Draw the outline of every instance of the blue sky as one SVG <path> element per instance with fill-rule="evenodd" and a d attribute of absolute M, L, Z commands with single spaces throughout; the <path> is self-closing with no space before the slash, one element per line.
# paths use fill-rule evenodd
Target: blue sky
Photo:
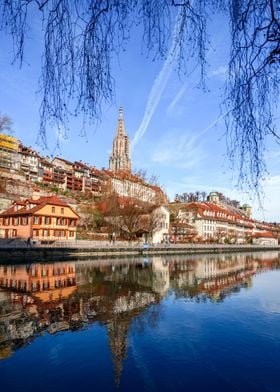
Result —
<path fill-rule="evenodd" d="M 121 53 L 119 59 L 113 59 L 113 73 L 115 80 L 115 102 L 110 105 L 104 105 L 101 123 L 87 127 L 86 137 L 80 135 L 82 120 L 77 118 L 71 120 L 67 138 L 60 138 L 60 149 L 53 153 L 70 160 L 82 160 L 98 167 L 108 167 L 108 161 L 116 128 L 119 106 L 123 105 L 126 130 L 132 142 L 132 169 L 146 169 L 149 174 L 156 174 L 171 200 L 178 193 L 202 190 L 206 191 L 217 190 L 228 196 L 252 204 L 254 208 L 254 217 L 272 221 L 280 219 L 278 198 L 280 194 L 280 176 L 279 172 L 280 152 L 277 144 L 269 144 L 266 156 L 270 176 L 264 181 L 264 190 L 263 209 L 260 208 L 257 201 L 236 189 L 236 174 L 230 170 L 226 153 L 225 126 L 222 116 L 221 105 L 226 77 L 228 48 L 226 23 L 219 14 L 210 25 L 212 47 L 208 51 L 207 57 L 209 65 L 206 92 L 198 88 L 199 72 L 191 63 L 186 70 L 192 75 L 179 77 L 171 62 L 161 60 L 153 61 L 145 55 L 141 55 L 141 40 L 139 31 L 135 30 L 125 52 Z M 40 96 L 38 92 L 38 81 L 40 74 L 42 44 L 39 25 L 33 24 L 26 44 L 25 61 L 21 70 L 17 65 L 11 65 L 12 58 L 11 43 L 8 37 L 1 37 L 0 54 L 0 111 L 13 118 L 15 135 L 26 145 L 42 151 L 40 145 L 36 145 L 38 133 Z M 57 141 L 57 130 L 48 129 L 48 142 L 51 153 L 55 148 Z"/>

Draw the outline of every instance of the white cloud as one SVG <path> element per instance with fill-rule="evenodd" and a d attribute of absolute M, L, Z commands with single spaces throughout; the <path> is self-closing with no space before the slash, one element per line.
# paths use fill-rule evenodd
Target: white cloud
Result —
<path fill-rule="evenodd" d="M 207 155 L 203 149 L 202 145 L 198 144 L 194 147 L 194 139 L 191 139 L 190 134 L 179 135 L 178 132 L 174 132 L 171 134 L 166 134 L 158 144 L 156 149 L 152 157 L 152 161 L 158 164 L 176 168 L 193 168 L 199 165 L 201 161 L 205 159 Z"/>
<path fill-rule="evenodd" d="M 225 80 L 226 78 L 226 76 L 228 72 L 228 67 L 224 65 L 222 65 L 215 69 L 210 72 L 210 76 L 218 77 L 220 79 Z"/>

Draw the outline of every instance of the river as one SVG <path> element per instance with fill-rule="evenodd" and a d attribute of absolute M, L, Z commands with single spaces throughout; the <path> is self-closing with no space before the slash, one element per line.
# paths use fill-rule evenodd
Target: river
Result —
<path fill-rule="evenodd" d="M 0 391 L 88 391 L 247 391 L 280 391 L 280 257 L 278 252 L 267 252 L 178 256 L 129 257 L 59 262 L 18 264 L 6 262 L 0 266 Z"/>

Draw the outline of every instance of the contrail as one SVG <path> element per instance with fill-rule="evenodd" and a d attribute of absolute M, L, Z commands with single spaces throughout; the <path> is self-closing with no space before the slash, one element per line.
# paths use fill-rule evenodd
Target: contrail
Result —
<path fill-rule="evenodd" d="M 131 151 L 142 137 L 145 133 L 152 117 L 157 107 L 164 89 L 166 86 L 172 71 L 173 65 L 177 58 L 179 49 L 177 40 L 176 39 L 176 32 L 178 28 L 181 21 L 181 15 L 179 14 L 176 21 L 173 36 L 172 44 L 167 57 L 160 72 L 155 80 L 149 95 L 144 115 L 141 123 L 138 129 L 135 134 L 131 144 Z"/>
<path fill-rule="evenodd" d="M 219 116 L 216 120 L 211 123 L 205 128 L 190 140 L 187 144 L 191 144 L 193 143 L 201 136 L 214 126 L 223 118 L 231 111 L 233 110 L 231 109 L 225 113 Z"/>
<path fill-rule="evenodd" d="M 180 90 L 171 103 L 168 107 L 167 109 L 167 113 L 171 113 L 170 112 L 174 107 L 180 99 L 185 91 L 187 86 L 186 84 L 182 86 Z"/>

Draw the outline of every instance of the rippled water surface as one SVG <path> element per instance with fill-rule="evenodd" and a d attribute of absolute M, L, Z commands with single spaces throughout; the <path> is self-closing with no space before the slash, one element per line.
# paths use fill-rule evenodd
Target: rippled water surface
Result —
<path fill-rule="evenodd" d="M 2 392 L 13 391 L 145 391 L 280 391 L 280 258 L 278 252 L 250 253 L 239 254 L 106 259 L 47 263 L 13 264 L 0 264 L 0 383 Z"/>

